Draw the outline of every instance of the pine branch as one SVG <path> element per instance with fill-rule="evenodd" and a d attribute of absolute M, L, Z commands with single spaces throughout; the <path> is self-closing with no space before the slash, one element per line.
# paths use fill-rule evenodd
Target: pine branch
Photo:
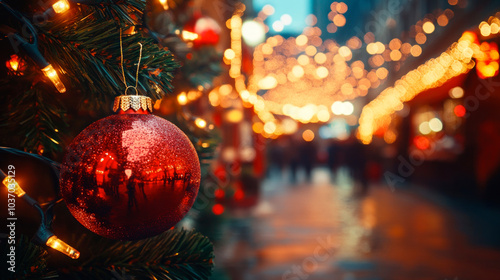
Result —
<path fill-rule="evenodd" d="M 40 279 L 44 276 L 48 276 L 52 274 L 47 273 L 47 261 L 48 253 L 42 248 L 34 244 L 25 236 L 21 235 L 16 241 L 15 248 L 15 272 L 8 271 L 9 264 L 5 267 L 5 262 L 2 263 L 2 275 L 4 275 L 6 279 Z M 5 238 L 1 243 L 2 250 L 1 251 L 3 256 L 6 256 L 10 251 L 10 246 Z"/>
<path fill-rule="evenodd" d="M 69 85 L 76 84 L 91 102 L 102 103 L 114 96 L 123 93 L 125 88 L 123 81 L 120 64 L 120 28 L 125 30 L 132 26 L 114 19 L 104 20 L 107 9 L 100 10 L 96 8 L 89 14 L 85 14 L 91 9 L 83 9 L 73 16 L 61 16 L 40 28 L 40 47 L 48 61 L 57 65 L 66 72 L 62 79 Z M 170 52 L 159 48 L 151 38 L 144 37 L 139 33 L 123 36 L 124 66 L 128 85 L 134 85 L 137 60 L 139 56 L 139 41 L 143 46 L 143 55 L 138 82 L 138 88 L 142 93 L 157 99 L 172 89 L 171 81 L 173 77 L 172 72 L 179 66 Z M 141 10 L 135 12 L 140 14 L 145 5 L 140 5 Z M 145 1 L 134 1 L 138 3 Z"/>
<path fill-rule="evenodd" d="M 93 236 L 84 236 L 75 247 L 85 249 L 82 253 L 83 258 L 87 255 L 87 259 L 80 260 L 77 266 L 66 267 L 58 272 L 63 278 L 74 279 L 111 279 L 118 275 L 122 278 L 127 279 L 209 279 L 213 266 L 213 246 L 207 238 L 198 233 L 181 229 L 173 229 L 155 237 L 137 241 L 115 241 Z"/>
<path fill-rule="evenodd" d="M 223 69 L 221 65 L 222 57 L 222 53 L 218 52 L 214 47 L 210 46 L 203 47 L 199 49 L 193 49 L 173 31 L 182 27 L 183 23 L 174 21 L 174 14 L 169 10 L 165 10 L 156 6 L 160 3 L 156 1 L 151 8 L 152 12 L 149 14 L 148 27 L 157 37 L 160 45 L 166 47 L 174 53 L 177 59 L 181 61 L 182 65 L 179 75 L 175 77 L 174 83 L 177 88 L 198 88 L 198 86 L 202 86 L 207 89 L 213 85 L 214 78 L 220 75 Z M 186 14 L 192 15 L 192 11 Z"/>
<path fill-rule="evenodd" d="M 80 0 L 79 2 L 85 5 L 80 5 L 80 9 L 82 10 L 84 14 L 94 14 L 97 20 L 100 21 L 114 20 L 118 19 L 118 21 L 130 26 L 141 25 L 142 15 L 145 5 L 146 0 L 111 0 L 89 1 L 84 1 Z"/>
<path fill-rule="evenodd" d="M 182 68 L 181 69 L 184 79 L 186 79 L 192 87 L 196 88 L 200 85 L 205 88 L 209 88 L 213 86 L 213 80 L 222 73 L 222 68 L 221 64 L 222 58 L 222 54 L 218 52 L 212 47 L 205 47 L 198 50 L 192 52 L 192 56 L 190 59 L 186 59 Z"/>
<path fill-rule="evenodd" d="M 40 154 L 44 153 L 52 155 L 61 150 L 60 144 L 61 138 L 58 131 L 66 127 L 65 112 L 64 106 L 54 97 L 54 93 L 50 86 L 45 84 L 40 81 L 31 86 L 25 79 L 29 79 L 33 75 L 28 75 L 28 77 L 12 77 L 9 86 L 13 83 L 19 84 L 20 80 L 24 81 L 25 85 L 21 90 L 25 90 L 23 94 L 12 94 L 8 97 L 4 97 L 9 107 L 1 117 L 2 127 L 7 128 L 2 132 L 3 137 L 8 135 L 18 141 L 12 145 L 23 149 L 29 152 Z M 19 135 L 19 131 L 24 132 Z M 18 137 L 13 136 L 18 135 Z"/>

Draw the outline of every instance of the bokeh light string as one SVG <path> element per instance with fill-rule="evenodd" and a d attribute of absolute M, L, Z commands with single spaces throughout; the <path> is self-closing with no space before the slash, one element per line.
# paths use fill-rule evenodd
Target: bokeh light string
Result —
<path fill-rule="evenodd" d="M 435 59 L 431 59 L 421 65 L 416 69 L 409 72 L 400 79 L 395 82 L 394 86 L 387 88 L 376 98 L 364 107 L 361 114 L 359 122 L 358 137 L 363 143 L 367 144 L 371 142 L 374 134 L 378 131 L 386 129 L 390 124 L 394 113 L 404 108 L 404 103 L 409 101 L 429 89 L 435 88 L 440 86 L 450 79 L 468 72 L 476 65 L 478 71 L 486 74 L 483 78 L 490 77 L 498 72 L 498 47 L 491 49 L 489 44 L 484 42 L 480 44 L 476 33 L 471 31 L 465 31 L 457 42 L 453 43 L 449 48 Z M 488 21 L 481 22 L 478 29 L 483 37 L 493 36 L 499 33 L 500 29 L 498 14 L 494 17 L 490 17 Z M 490 59 L 494 58 L 497 60 L 489 64 L 480 64 L 486 56 Z M 490 28 L 490 32 L 483 32 L 486 28 Z M 473 58 L 477 60 L 477 66 L 473 59 Z M 491 32 L 492 28 L 495 32 Z"/>

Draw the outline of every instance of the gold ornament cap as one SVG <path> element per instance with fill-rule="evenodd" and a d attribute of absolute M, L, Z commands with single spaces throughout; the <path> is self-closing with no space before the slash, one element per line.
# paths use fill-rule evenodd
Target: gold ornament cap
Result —
<path fill-rule="evenodd" d="M 120 109 L 124 112 L 132 108 L 136 112 L 141 109 L 145 111 L 153 112 L 152 98 L 140 95 L 120 95 L 115 98 L 114 102 L 113 111 L 117 113 Z"/>

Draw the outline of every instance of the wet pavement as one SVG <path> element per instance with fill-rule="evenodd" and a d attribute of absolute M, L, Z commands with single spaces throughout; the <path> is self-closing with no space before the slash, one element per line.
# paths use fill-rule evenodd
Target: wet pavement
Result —
<path fill-rule="evenodd" d="M 370 186 L 368 195 L 356 195 L 356 184 L 342 169 L 332 182 L 327 169 L 315 169 L 312 183 L 300 182 L 292 185 L 276 174 L 264 181 L 262 194 L 259 205 L 250 211 L 232 213 L 230 220 L 224 231 L 222 240 L 215 244 L 216 270 L 212 279 L 253 280 L 281 279 L 306 280 L 339 279 L 343 280 L 410 279 L 463 280 L 500 279 L 500 211 L 483 206 L 478 203 L 452 200 L 422 188 L 410 187 L 393 190 L 382 184 Z"/>

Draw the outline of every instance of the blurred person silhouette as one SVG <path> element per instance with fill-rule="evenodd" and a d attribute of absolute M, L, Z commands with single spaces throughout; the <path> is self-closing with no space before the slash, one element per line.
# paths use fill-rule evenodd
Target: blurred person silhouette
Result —
<path fill-rule="evenodd" d="M 293 183 L 297 182 L 297 171 L 299 166 L 300 160 L 301 162 L 299 151 L 297 145 L 298 147 L 298 142 L 297 140 L 293 138 L 289 138 L 288 143 L 286 149 L 286 158 L 290 168 L 291 182 Z"/>
<path fill-rule="evenodd" d="M 367 162 L 365 146 L 361 143 L 354 137 L 351 137 L 347 143 L 346 152 L 346 164 L 348 168 L 353 179 L 360 185 L 359 194 L 362 195 L 366 194 L 368 190 L 368 180 L 366 172 L 366 162 Z"/>
<path fill-rule="evenodd" d="M 138 209 L 138 205 L 136 195 L 135 197 L 137 183 L 135 179 L 135 174 L 131 173 L 131 174 L 126 184 L 127 189 L 128 201 L 128 209 L 131 210 L 135 206 L 137 210 Z"/>
<path fill-rule="evenodd" d="M 317 144 L 312 141 L 303 141 L 299 148 L 300 160 L 301 163 L 304 168 L 307 182 L 311 182 L 312 178 L 312 170 L 316 162 L 317 156 L 317 149 L 316 145 Z"/>
<path fill-rule="evenodd" d="M 331 178 L 333 181 L 334 177 L 335 173 L 336 173 L 340 163 L 340 147 L 337 141 L 333 140 L 331 140 L 327 148 L 328 158 L 328 164 L 329 170 L 331 174 Z"/>
<path fill-rule="evenodd" d="M 283 169 L 285 164 L 285 148 L 282 141 L 279 140 L 281 139 L 276 139 L 276 140 L 270 143 L 268 150 L 268 159 L 269 163 L 268 176 L 271 177 L 275 175 L 273 174 L 278 174 L 281 179 Z"/>
<path fill-rule="evenodd" d="M 480 189 L 480 193 L 483 200 L 492 204 L 500 205 L 500 147 L 498 144 L 500 140 L 500 122 L 489 120 L 480 124 L 477 135 L 477 143 L 475 165 L 475 169 L 476 176 Z"/>

